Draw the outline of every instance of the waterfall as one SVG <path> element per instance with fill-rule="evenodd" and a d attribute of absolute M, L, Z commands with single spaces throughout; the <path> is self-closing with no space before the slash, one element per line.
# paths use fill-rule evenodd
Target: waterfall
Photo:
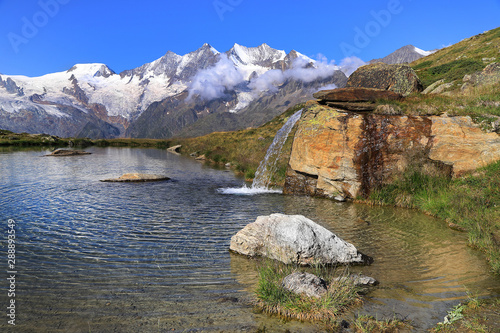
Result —
<path fill-rule="evenodd" d="M 277 133 L 272 143 L 268 149 L 265 157 L 261 162 L 256 172 L 253 183 L 251 187 L 244 186 L 240 188 L 227 188 L 219 189 L 219 192 L 223 194 L 228 194 L 251 195 L 262 193 L 281 193 L 281 190 L 271 189 L 270 185 L 273 174 L 276 172 L 277 164 L 281 151 L 287 139 L 290 132 L 296 123 L 300 118 L 303 110 L 301 109 L 291 116 L 283 126 Z"/>
<path fill-rule="evenodd" d="M 302 113 L 302 109 L 291 116 L 283 126 L 277 133 L 272 143 L 268 149 L 265 158 L 261 162 L 256 172 L 252 186 L 253 189 L 268 189 L 273 175 L 276 171 L 277 167 L 277 163 L 282 149 L 287 139 L 290 132 L 296 123 L 300 118 Z"/>

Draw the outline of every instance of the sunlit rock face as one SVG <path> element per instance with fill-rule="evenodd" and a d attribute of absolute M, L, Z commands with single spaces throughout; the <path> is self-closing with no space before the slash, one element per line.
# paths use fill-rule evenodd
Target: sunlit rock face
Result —
<path fill-rule="evenodd" d="M 495 133 L 485 133 L 468 117 L 387 115 L 367 113 L 353 113 L 313 103 L 303 113 L 294 140 L 284 190 L 284 194 L 301 194 L 341 199 L 345 198 L 366 197 L 377 186 L 389 183 L 404 172 L 410 166 L 426 174 L 434 175 L 457 176 L 500 159 L 500 136 Z"/>

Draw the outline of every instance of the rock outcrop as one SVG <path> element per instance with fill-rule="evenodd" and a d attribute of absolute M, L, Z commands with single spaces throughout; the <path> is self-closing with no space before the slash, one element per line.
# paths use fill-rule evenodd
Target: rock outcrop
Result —
<path fill-rule="evenodd" d="M 485 133 L 467 117 L 431 116 L 407 116 L 351 113 L 316 104 L 304 110 L 295 135 L 283 193 L 318 196 L 332 198 L 354 198 L 360 196 L 367 196 L 373 188 L 391 182 L 411 165 L 424 173 L 435 175 L 457 176 L 500 159 L 500 136 L 495 133 Z"/>
<path fill-rule="evenodd" d="M 292 292 L 297 294 L 301 294 L 305 295 L 309 297 L 320 298 L 327 293 L 327 285 L 325 281 L 317 276 L 316 275 L 304 272 L 294 272 L 283 279 L 282 285 L 284 289 Z"/>
<path fill-rule="evenodd" d="M 118 178 L 101 180 L 103 182 L 141 182 L 162 181 L 169 180 L 170 178 L 165 176 L 159 175 L 150 174 L 134 173 L 127 173 Z"/>
<path fill-rule="evenodd" d="M 395 64 L 391 65 L 382 63 L 376 63 L 374 64 L 366 65 L 359 68 L 349 77 L 346 88 L 352 87 L 361 88 L 372 88 L 384 90 L 389 90 L 400 94 L 406 96 L 414 92 L 419 92 L 423 90 L 423 86 L 415 72 L 410 66 L 403 64 Z"/>
<path fill-rule="evenodd" d="M 466 90 L 474 87 L 486 85 L 493 84 L 500 82 L 500 63 L 492 63 L 485 67 L 483 71 L 470 74 L 464 76 L 463 81 L 464 83 L 461 88 L 462 90 Z"/>
<path fill-rule="evenodd" d="M 240 254 L 251 256 L 264 256 L 288 264 L 295 263 L 300 265 L 323 264 L 369 263 L 372 259 L 362 254 L 351 244 L 341 239 L 330 231 L 301 215 L 290 216 L 281 214 L 272 214 L 271 216 L 259 216 L 255 222 L 249 224 L 231 238 L 230 250 Z"/>

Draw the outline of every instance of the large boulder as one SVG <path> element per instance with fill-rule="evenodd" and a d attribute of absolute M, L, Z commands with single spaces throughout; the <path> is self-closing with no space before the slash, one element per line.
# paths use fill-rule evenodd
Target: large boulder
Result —
<path fill-rule="evenodd" d="M 406 96 L 414 92 L 419 92 L 423 90 L 423 86 L 415 72 L 409 65 L 403 64 L 392 64 L 376 63 L 374 64 L 366 65 L 359 68 L 349 77 L 346 88 L 352 87 L 363 88 L 372 88 L 392 91 Z"/>
<path fill-rule="evenodd" d="M 304 294 L 309 297 L 320 298 L 327 293 L 327 285 L 325 281 L 317 276 L 316 275 L 304 272 L 294 272 L 283 279 L 282 285 L 284 289 L 292 292 L 298 294 Z"/>
<path fill-rule="evenodd" d="M 294 215 L 272 214 L 271 216 L 259 216 L 255 222 L 249 224 L 231 238 L 230 250 L 247 256 L 265 256 L 288 264 L 295 263 L 300 265 L 321 264 L 329 264 L 370 263 L 371 259 L 361 253 L 351 244 L 343 240 L 328 230 L 302 215 Z"/>

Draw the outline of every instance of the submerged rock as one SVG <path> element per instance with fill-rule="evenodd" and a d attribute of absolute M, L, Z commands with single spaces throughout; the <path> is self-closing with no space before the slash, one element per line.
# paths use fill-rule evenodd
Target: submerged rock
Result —
<path fill-rule="evenodd" d="M 371 263 L 372 259 L 362 254 L 351 244 L 343 240 L 328 230 L 309 219 L 300 215 L 271 214 L 273 215 L 258 217 L 255 222 L 249 224 L 231 238 L 230 250 L 247 256 L 265 256 L 288 264 L 295 263 L 300 265 L 321 264 L 328 264 Z"/>
<path fill-rule="evenodd" d="M 326 282 L 322 279 L 313 274 L 302 272 L 295 272 L 283 278 L 282 287 L 287 290 L 297 294 L 304 294 L 309 297 L 321 298 L 327 291 L 327 286 Z"/>
<path fill-rule="evenodd" d="M 54 156 L 58 157 L 65 156 L 69 156 L 88 155 L 92 153 L 88 152 L 79 150 L 72 150 L 62 149 L 58 149 L 49 154 L 44 156 Z"/>
<path fill-rule="evenodd" d="M 159 181 L 163 181 L 168 180 L 171 178 L 165 176 L 159 175 L 150 174 L 132 173 L 127 173 L 118 178 L 101 180 L 103 182 L 142 182 Z"/>
<path fill-rule="evenodd" d="M 334 281 L 344 282 L 345 281 L 352 281 L 352 283 L 356 286 L 364 287 L 371 286 L 375 286 L 379 284 L 379 283 L 376 279 L 360 274 L 350 274 L 352 275 L 335 278 Z"/>

